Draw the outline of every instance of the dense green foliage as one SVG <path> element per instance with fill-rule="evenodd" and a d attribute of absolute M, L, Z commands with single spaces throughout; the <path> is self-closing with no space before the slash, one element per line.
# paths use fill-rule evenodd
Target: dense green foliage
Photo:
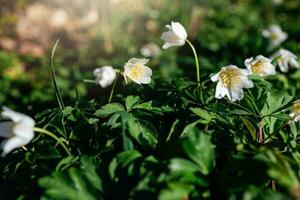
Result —
<path fill-rule="evenodd" d="M 227 99 L 214 99 L 216 84 L 210 81 L 211 74 L 218 72 L 221 67 L 232 63 L 243 68 L 245 58 L 262 54 L 269 57 L 273 52 L 268 49 L 268 41 L 261 36 L 262 29 L 272 23 L 279 24 L 290 36 L 282 46 L 300 55 L 299 41 L 300 25 L 300 2 L 296 0 L 288 0 L 277 6 L 268 1 L 230 1 L 216 0 L 210 1 L 188 2 L 179 6 L 173 6 L 169 13 L 179 17 L 183 24 L 187 25 L 194 18 L 186 16 L 192 5 L 197 16 L 196 20 L 201 30 L 191 39 L 199 53 L 204 102 L 201 103 L 199 87 L 197 87 L 193 54 L 188 46 L 166 50 L 149 62 L 154 72 L 152 82 L 148 85 L 138 85 L 131 82 L 127 86 L 121 77 L 118 82 L 112 103 L 107 104 L 110 88 L 104 90 L 97 86 L 83 83 L 83 78 L 92 78 L 92 69 L 88 70 L 80 68 L 86 63 L 71 63 L 58 47 L 54 61 L 58 86 L 65 106 L 59 107 L 51 77 L 50 64 L 47 58 L 39 59 L 0 51 L 0 105 L 6 105 L 34 117 L 37 127 L 42 127 L 54 133 L 68 146 L 73 156 L 68 156 L 62 147 L 48 136 L 37 133 L 34 139 L 24 148 L 19 148 L 0 160 L 0 166 L 2 177 L 0 183 L 0 199 L 58 199 L 62 200 L 127 199 L 158 199 L 165 200 L 188 199 L 270 199 L 279 200 L 300 198 L 300 161 L 299 144 L 300 124 L 291 122 L 290 111 L 293 100 L 300 99 L 300 70 L 294 69 L 284 74 L 277 69 L 277 75 L 265 77 L 252 75 L 253 88 L 244 90 L 245 96 L 241 101 L 232 102 Z M 124 51 L 124 55 L 114 58 L 111 64 L 121 66 L 133 53 Z M 160 20 L 161 28 L 173 18 L 163 15 Z M 261 129 L 264 141 L 259 144 L 258 133 Z M 159 41 L 159 36 L 152 36 L 154 40 Z M 112 58 L 98 58 L 106 61 Z"/>

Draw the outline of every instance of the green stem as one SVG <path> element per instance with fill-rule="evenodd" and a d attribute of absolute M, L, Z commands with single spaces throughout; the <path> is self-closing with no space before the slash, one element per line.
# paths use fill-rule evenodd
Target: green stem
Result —
<path fill-rule="evenodd" d="M 97 82 L 94 80 L 84 79 L 83 82 L 88 83 L 96 84 Z"/>
<path fill-rule="evenodd" d="M 49 131 L 41 128 L 35 127 L 34 126 L 34 131 L 37 132 L 45 134 L 51 137 L 59 143 L 64 149 L 68 155 L 68 156 L 72 156 L 71 152 L 69 150 L 66 146 L 62 141 L 62 140 L 57 137 L 56 135 Z"/>
<path fill-rule="evenodd" d="M 196 67 L 197 79 L 197 84 L 200 89 L 200 97 L 203 104 L 204 102 L 203 100 L 202 87 L 200 74 L 200 70 L 198 56 L 196 50 L 192 43 L 187 39 L 186 40 L 187 44 L 188 43 L 192 50 L 194 55 Z"/>
<path fill-rule="evenodd" d="M 118 75 L 114 81 L 110 94 L 109 98 L 108 103 L 111 103 L 112 99 L 115 89 L 116 84 L 120 75 Z"/>
<path fill-rule="evenodd" d="M 60 93 L 60 91 L 58 87 L 55 73 L 54 66 L 54 57 L 57 46 L 59 42 L 59 41 L 58 39 L 55 43 L 51 53 L 51 70 L 52 78 L 54 86 L 56 96 L 60 109 L 63 110 L 65 108 L 62 97 Z"/>

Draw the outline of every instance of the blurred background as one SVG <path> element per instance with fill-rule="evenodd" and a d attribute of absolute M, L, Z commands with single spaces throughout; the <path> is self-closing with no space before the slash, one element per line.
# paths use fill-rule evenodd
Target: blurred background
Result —
<path fill-rule="evenodd" d="M 111 65 L 117 68 L 122 68 L 124 63 L 131 57 L 151 57 L 150 65 L 154 70 L 154 82 L 158 79 L 168 82 L 182 76 L 194 77 L 194 59 L 189 47 L 174 48 L 162 51 L 160 36 L 165 29 L 165 25 L 173 21 L 181 22 L 187 29 L 189 38 L 195 45 L 200 56 L 200 64 L 203 72 L 207 76 L 216 71 L 221 67 L 231 63 L 243 67 L 243 59 L 260 54 L 268 56 L 273 52 L 268 50 L 269 41 L 262 37 L 261 31 L 273 23 L 279 25 L 290 37 L 281 45 L 299 55 L 300 51 L 300 0 L 295 0 L 130 0 L 0 0 L 0 104 L 16 107 L 27 112 L 33 110 L 37 111 L 46 108 L 56 106 L 49 68 L 50 54 L 56 39 L 61 40 L 55 57 L 55 65 L 58 75 L 58 81 L 64 97 L 72 101 L 79 96 L 86 99 L 99 98 L 104 98 L 109 91 L 93 85 L 87 85 L 81 81 L 85 78 L 93 79 L 92 72 L 94 68 L 106 65 Z"/>

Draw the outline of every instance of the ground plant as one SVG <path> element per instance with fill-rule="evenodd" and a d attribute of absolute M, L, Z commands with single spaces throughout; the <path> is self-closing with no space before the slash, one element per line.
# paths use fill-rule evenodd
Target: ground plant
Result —
<path fill-rule="evenodd" d="M 300 53 L 300 4 L 297 0 L 285 1 L 216 1 L 199 2 L 189 1 L 173 13 L 174 18 L 161 16 L 159 35 L 143 39 L 147 44 L 142 46 L 140 53 L 134 51 L 125 53 L 114 59 L 100 58 L 106 62 L 98 67 L 86 69 L 81 68 L 82 63 L 74 64 L 66 58 L 59 39 L 54 41 L 46 57 L 38 58 L 0 50 L 0 103 L 2 107 L 0 121 L 1 152 L 0 165 L 1 172 L 0 187 L 0 199 L 85 200 L 108 199 L 149 199 L 172 200 L 205 199 L 240 199 L 244 200 L 265 199 L 279 200 L 300 199 L 300 63 L 298 57 Z M 190 24 L 201 23 L 201 30 L 195 35 L 186 16 L 190 4 L 194 8 Z M 38 70 L 27 66 L 44 66 Z"/>

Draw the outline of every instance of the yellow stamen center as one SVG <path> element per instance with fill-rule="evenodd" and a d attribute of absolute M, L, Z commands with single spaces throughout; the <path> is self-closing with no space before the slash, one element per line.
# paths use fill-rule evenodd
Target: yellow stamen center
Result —
<path fill-rule="evenodd" d="M 276 33 L 271 33 L 270 36 L 271 40 L 275 40 L 279 39 L 279 35 Z"/>
<path fill-rule="evenodd" d="M 240 81 L 240 72 L 236 69 L 230 68 L 226 68 L 226 69 L 220 72 L 219 76 L 222 82 L 223 86 L 227 88 L 231 88 L 237 84 L 240 83 L 241 79 Z"/>
<path fill-rule="evenodd" d="M 138 64 L 134 64 L 130 69 L 130 72 L 129 73 L 131 78 L 134 79 L 140 79 L 142 75 L 142 65 L 140 63 L 136 63 Z"/>
<path fill-rule="evenodd" d="M 251 69 L 254 74 L 264 74 L 264 62 L 262 61 L 257 61 L 255 64 L 251 65 Z"/>
<path fill-rule="evenodd" d="M 300 100 L 298 100 L 294 102 L 292 108 L 292 112 L 296 115 L 294 116 L 299 116 L 300 114 Z"/>

